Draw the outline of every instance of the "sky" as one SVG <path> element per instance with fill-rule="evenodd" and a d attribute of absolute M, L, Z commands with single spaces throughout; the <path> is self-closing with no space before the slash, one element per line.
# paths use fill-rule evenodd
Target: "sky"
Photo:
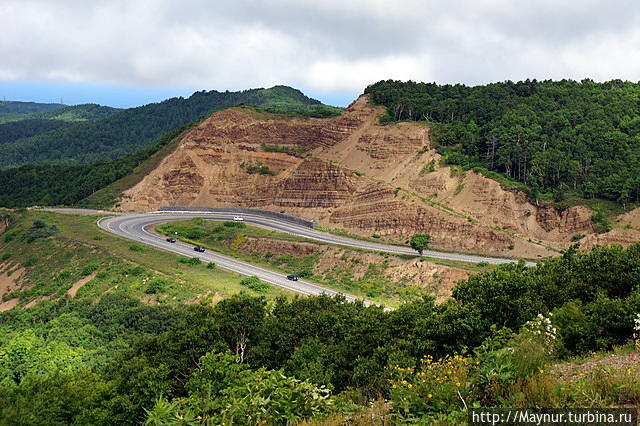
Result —
<path fill-rule="evenodd" d="M 177 96 L 187 96 L 197 90 L 238 90 L 282 84 L 292 86 L 325 103 L 344 106 L 356 98 L 367 85 L 385 78 L 473 85 L 505 80 L 546 79 L 640 80 L 640 3 L 636 0 L 455 0 L 441 1 L 419 0 L 96 0 L 0 0 L 0 95 L 1 99 L 75 104 L 92 102 L 119 107 L 130 107 Z"/>

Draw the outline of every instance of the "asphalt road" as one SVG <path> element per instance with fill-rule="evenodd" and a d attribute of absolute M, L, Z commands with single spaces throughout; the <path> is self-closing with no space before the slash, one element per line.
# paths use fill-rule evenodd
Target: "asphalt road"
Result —
<path fill-rule="evenodd" d="M 125 238 L 189 257 L 197 257 L 206 262 L 213 262 L 221 268 L 249 276 L 256 276 L 269 283 L 305 295 L 327 294 L 331 295 L 342 294 L 350 301 L 358 300 L 357 297 L 339 292 L 304 280 L 290 281 L 282 274 L 236 259 L 211 252 L 199 253 L 194 251 L 192 245 L 179 242 L 168 243 L 163 236 L 152 232 L 153 225 L 170 221 L 183 220 L 198 217 L 210 220 L 232 220 L 237 213 L 187 212 L 156 212 L 143 214 L 126 214 L 102 218 L 97 222 L 100 228 Z M 244 222 L 273 230 L 328 243 L 397 254 L 418 255 L 415 251 L 409 248 L 356 240 L 329 234 L 287 222 L 252 214 L 242 214 Z M 424 251 L 423 256 L 474 263 L 483 262 L 494 264 L 512 263 L 516 260 L 462 254 L 431 251 Z M 84 211 L 80 209 L 55 209 L 55 211 L 79 214 L 95 214 L 95 211 Z M 364 300 L 367 305 L 373 302 Z M 528 261 L 529 266 L 534 264 Z"/>
<path fill-rule="evenodd" d="M 98 221 L 98 226 L 102 229 L 125 238 L 188 257 L 197 257 L 206 262 L 214 262 L 217 267 L 244 275 L 257 277 L 266 282 L 303 295 L 314 295 L 327 294 L 332 296 L 340 294 L 350 301 L 361 300 L 367 305 L 374 304 L 373 302 L 321 286 L 301 279 L 294 281 L 288 280 L 284 274 L 276 272 L 236 259 L 208 251 L 201 253 L 194 251 L 193 246 L 182 242 L 170 243 L 166 241 L 166 237 L 152 232 L 153 225 L 173 220 L 182 220 L 197 217 L 203 217 L 216 220 L 231 220 L 234 215 L 173 214 L 156 214 L 122 215 L 103 218 Z M 246 222 L 260 224 L 252 221 L 247 217 Z"/>

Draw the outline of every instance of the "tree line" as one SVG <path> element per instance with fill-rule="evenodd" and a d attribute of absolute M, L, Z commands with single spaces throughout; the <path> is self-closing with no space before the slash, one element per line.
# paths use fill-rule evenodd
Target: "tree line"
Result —
<path fill-rule="evenodd" d="M 383 121 L 413 120 L 429 122 L 435 140 L 448 163 L 497 171 L 528 186 L 532 192 L 560 193 L 571 190 L 586 198 L 601 197 L 624 204 L 640 201 L 640 84 L 618 80 L 599 83 L 587 79 L 579 82 L 570 80 L 552 81 L 529 80 L 516 82 L 509 81 L 471 87 L 463 85 L 445 85 L 387 80 L 378 82 L 367 87 L 365 91 L 375 103 L 386 106 L 387 113 Z"/>

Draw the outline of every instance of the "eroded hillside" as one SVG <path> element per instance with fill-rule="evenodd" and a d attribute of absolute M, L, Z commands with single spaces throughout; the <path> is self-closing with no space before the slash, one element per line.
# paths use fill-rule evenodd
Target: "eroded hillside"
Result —
<path fill-rule="evenodd" d="M 575 206 L 563 210 L 533 205 L 522 192 L 503 190 L 498 183 L 475 173 L 440 166 L 440 156 L 432 149 L 428 127 L 415 123 L 377 124 L 382 109 L 369 104 L 366 97 L 360 97 L 341 116 L 327 119 L 304 119 L 267 115 L 243 108 L 229 109 L 215 113 L 185 135 L 178 148 L 138 184 L 126 192 L 119 203 L 119 208 L 129 211 L 149 211 L 165 205 L 230 206 L 257 207 L 281 211 L 318 221 L 320 225 L 343 229 L 366 236 L 376 234 L 387 240 L 404 242 L 417 231 L 433 235 L 433 246 L 440 249 L 532 258 L 549 256 L 570 243 L 572 235 L 593 233 L 590 210 Z"/>

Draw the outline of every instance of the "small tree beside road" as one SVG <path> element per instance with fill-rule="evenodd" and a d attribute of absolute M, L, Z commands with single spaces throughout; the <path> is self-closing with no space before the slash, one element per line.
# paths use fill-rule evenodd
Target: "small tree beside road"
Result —
<path fill-rule="evenodd" d="M 415 234 L 410 240 L 410 244 L 411 248 L 417 251 L 421 256 L 424 250 L 428 249 L 429 244 L 431 241 L 431 235 L 427 234 Z"/>

